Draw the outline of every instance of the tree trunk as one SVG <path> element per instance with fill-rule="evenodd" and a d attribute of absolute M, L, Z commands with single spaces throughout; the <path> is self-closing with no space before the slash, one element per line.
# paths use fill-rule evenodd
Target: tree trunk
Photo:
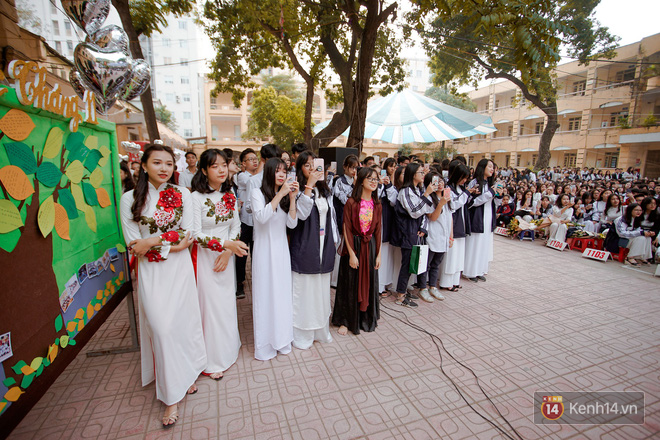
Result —
<path fill-rule="evenodd" d="M 115 7 L 120 17 L 124 29 L 129 39 L 131 53 L 134 59 L 142 59 L 144 58 L 139 41 L 139 36 L 134 27 L 132 22 L 128 0 L 112 0 L 112 3 Z M 149 137 L 150 142 L 160 138 L 153 103 L 151 88 L 149 87 L 140 97 L 143 108 L 143 113 Z"/>
<path fill-rule="evenodd" d="M 314 81 L 307 81 L 306 88 L 305 114 L 304 119 L 304 141 L 314 152 L 316 154 L 318 153 L 318 149 L 314 149 L 314 146 L 312 144 L 312 115 L 314 99 Z"/>
<path fill-rule="evenodd" d="M 548 167 L 550 156 L 550 146 L 555 133 L 559 126 L 558 121 L 556 100 L 546 104 L 544 112 L 547 116 L 548 120 L 541 137 L 539 145 L 539 156 L 534 168 L 537 170 Z"/>
<path fill-rule="evenodd" d="M 331 142 L 339 136 L 349 127 L 350 122 L 350 111 L 346 108 L 347 100 L 344 98 L 345 106 L 343 112 L 335 112 L 329 124 L 312 138 L 311 143 L 312 150 L 317 153 L 320 148 L 328 146 Z"/>

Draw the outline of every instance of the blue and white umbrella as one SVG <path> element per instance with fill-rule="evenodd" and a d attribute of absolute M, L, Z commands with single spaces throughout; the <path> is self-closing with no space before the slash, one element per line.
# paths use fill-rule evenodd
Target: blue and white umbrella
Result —
<path fill-rule="evenodd" d="M 469 137 L 474 135 L 487 134 L 496 130 L 490 117 L 485 116 L 459 109 L 408 90 L 404 90 L 373 101 L 368 104 L 364 138 L 379 139 L 393 144 L 426 143 Z M 313 127 L 316 133 L 328 125 L 329 120 Z M 349 128 L 341 135 L 348 136 Z"/>

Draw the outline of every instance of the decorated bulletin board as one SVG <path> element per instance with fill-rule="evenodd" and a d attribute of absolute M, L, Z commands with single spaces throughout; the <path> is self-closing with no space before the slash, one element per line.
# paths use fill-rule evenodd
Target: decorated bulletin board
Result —
<path fill-rule="evenodd" d="M 69 119 L 42 109 L 21 105 L 13 89 L 0 86 L 0 263 L 1 267 L 0 290 L 0 438 L 7 435 L 46 391 L 130 289 L 127 280 L 127 267 L 117 208 L 121 194 L 115 125 L 100 119 L 97 124 L 81 123 L 72 133 Z"/>

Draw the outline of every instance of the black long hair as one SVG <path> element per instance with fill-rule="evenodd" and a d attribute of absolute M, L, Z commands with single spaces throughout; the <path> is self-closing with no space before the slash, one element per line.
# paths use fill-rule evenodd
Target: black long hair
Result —
<path fill-rule="evenodd" d="M 391 166 L 394 165 L 396 166 L 397 164 L 395 159 L 393 158 L 388 158 L 384 161 L 383 165 L 383 169 L 385 169 L 386 170 L 386 174 L 389 176 L 388 172 L 387 174 L 387 169 Z M 396 168 L 395 169 L 395 173 L 396 172 Z"/>
<path fill-rule="evenodd" d="M 613 207 L 611 201 L 613 197 L 617 197 L 619 200 L 618 210 L 622 211 L 622 205 L 623 205 L 621 197 L 617 194 L 613 193 L 608 197 L 603 213 L 606 215 L 609 208 Z"/>
<path fill-rule="evenodd" d="M 303 175 L 303 169 L 304 165 L 308 162 L 310 158 L 314 159 L 318 157 L 312 152 L 308 150 L 304 150 L 298 154 L 295 164 L 296 176 L 302 193 L 307 182 L 307 178 Z M 330 197 L 331 192 L 324 177 L 316 182 L 315 186 L 319 191 L 320 195 L 325 198 Z"/>
<path fill-rule="evenodd" d="M 191 185 L 192 190 L 204 194 L 214 193 L 214 190 L 209 185 L 208 177 L 204 172 L 208 173 L 209 168 L 220 158 L 224 160 L 226 165 L 228 166 L 229 160 L 225 152 L 216 148 L 213 148 L 206 150 L 201 154 L 197 171 L 193 177 Z M 227 171 L 227 177 L 220 188 L 220 192 L 229 192 L 232 188 L 232 183 L 229 177 L 229 171 Z"/>
<path fill-rule="evenodd" d="M 655 200 L 653 197 L 649 196 L 643 199 L 640 205 L 641 205 L 642 209 L 642 216 L 644 215 L 649 204 Z M 657 200 L 656 203 L 656 209 L 650 212 L 648 220 L 654 223 L 657 221 L 658 215 L 657 204 Z"/>
<path fill-rule="evenodd" d="M 131 210 L 134 222 L 139 222 L 146 200 L 148 193 L 149 178 L 143 167 L 140 165 L 139 173 L 135 189 L 133 194 L 134 200 Z M 170 154 L 174 163 L 176 163 L 176 159 L 173 150 L 169 146 L 154 144 L 148 144 L 141 159 L 141 165 L 145 165 L 152 154 L 157 151 L 163 151 Z M 167 183 L 176 184 L 173 172 Z"/>
<path fill-rule="evenodd" d="M 469 178 L 470 172 L 467 166 L 459 161 L 452 161 L 450 164 L 450 170 L 448 178 L 448 184 L 456 188 L 459 182 L 465 178 Z"/>
<path fill-rule="evenodd" d="M 416 162 L 410 162 L 406 167 L 404 173 L 404 178 L 403 183 L 401 189 L 411 187 L 415 188 L 414 182 L 414 178 L 418 170 L 422 166 Z"/>
<path fill-rule="evenodd" d="M 632 216 L 632 212 L 636 207 L 641 206 L 636 203 L 630 203 L 626 208 L 623 214 L 624 221 L 628 226 L 632 226 L 633 228 L 637 228 L 641 227 L 641 223 L 643 216 L 644 211 L 642 208 L 642 214 L 633 220 Z"/>
<path fill-rule="evenodd" d="M 401 190 L 401 188 L 399 185 L 399 179 L 401 175 L 405 171 L 405 167 L 403 166 L 398 166 L 394 173 L 394 180 L 393 184 L 397 190 Z"/>
<path fill-rule="evenodd" d="M 425 175 L 423 183 L 425 188 L 429 186 L 428 185 L 432 183 L 434 177 L 438 177 L 439 180 L 445 182 L 442 178 L 441 174 L 435 171 L 430 171 Z M 436 191 L 434 191 L 430 194 L 430 199 L 431 197 L 433 203 L 436 208 L 439 202 L 439 198 Z"/>
<path fill-rule="evenodd" d="M 488 183 L 489 188 L 493 186 L 494 176 L 494 171 L 492 175 L 486 179 L 485 176 L 485 169 L 489 162 L 493 163 L 493 169 L 495 171 L 495 166 L 494 162 L 490 159 L 483 158 L 479 161 L 476 168 L 474 173 L 474 177 L 479 185 L 480 190 L 484 183 Z"/>
<path fill-rule="evenodd" d="M 127 161 L 120 161 L 120 169 L 127 175 L 122 181 L 122 189 L 124 193 L 135 188 L 135 183 L 128 165 Z"/>
<path fill-rule="evenodd" d="M 267 160 L 263 169 L 263 177 L 262 184 L 260 189 L 264 196 L 267 205 L 274 199 L 274 198 L 278 190 L 276 189 L 275 176 L 277 172 L 281 167 L 286 172 L 287 169 L 286 164 L 280 157 L 274 157 Z M 278 205 L 286 212 L 288 212 L 290 204 L 289 196 L 284 196 Z"/>
<path fill-rule="evenodd" d="M 362 197 L 364 180 L 375 174 L 378 179 L 378 173 L 374 168 L 368 167 L 363 167 L 358 170 L 356 177 L 352 194 L 352 198 L 359 204 Z M 376 204 L 380 204 L 380 200 L 377 195 L 378 191 L 378 185 L 372 193 L 372 201 Z"/>

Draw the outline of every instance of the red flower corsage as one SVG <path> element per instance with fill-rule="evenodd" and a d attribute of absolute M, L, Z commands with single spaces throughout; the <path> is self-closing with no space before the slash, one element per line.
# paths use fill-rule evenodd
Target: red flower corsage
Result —
<path fill-rule="evenodd" d="M 179 240 L 179 233 L 175 231 L 168 231 L 160 236 L 162 240 L 166 241 L 173 244 L 178 242 Z"/>
<path fill-rule="evenodd" d="M 235 207 L 236 199 L 235 195 L 231 192 L 227 192 L 223 195 L 222 199 L 226 208 L 230 211 L 233 211 Z"/>
<path fill-rule="evenodd" d="M 152 249 L 148 251 L 145 255 L 148 259 L 149 262 L 157 262 L 164 261 L 164 259 L 158 251 Z"/>
<path fill-rule="evenodd" d="M 169 187 L 159 193 L 159 199 L 157 205 L 167 211 L 171 211 L 182 206 L 182 194 L 176 189 L 172 187 Z"/>
<path fill-rule="evenodd" d="M 207 246 L 210 250 L 219 252 L 223 250 L 223 248 L 219 241 L 214 239 L 212 239 L 208 241 Z"/>

